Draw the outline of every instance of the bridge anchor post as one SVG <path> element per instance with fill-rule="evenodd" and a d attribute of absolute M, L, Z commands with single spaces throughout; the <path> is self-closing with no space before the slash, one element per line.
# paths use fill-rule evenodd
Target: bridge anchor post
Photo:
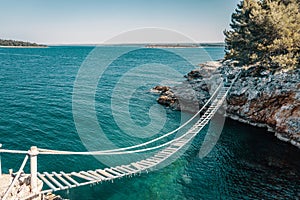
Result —
<path fill-rule="evenodd" d="M 29 153 L 28 153 L 30 157 L 30 167 L 31 179 L 30 183 L 31 189 L 31 193 L 34 194 L 38 193 L 38 186 L 37 169 L 37 156 L 39 152 L 38 153 L 38 148 L 36 146 L 32 146 L 30 149 Z"/>
<path fill-rule="evenodd" d="M 2 174 L 2 166 L 1 155 L 1 151 L 0 153 L 0 177 Z M 0 142 L 0 150 L 2 148 L 2 144 Z"/>

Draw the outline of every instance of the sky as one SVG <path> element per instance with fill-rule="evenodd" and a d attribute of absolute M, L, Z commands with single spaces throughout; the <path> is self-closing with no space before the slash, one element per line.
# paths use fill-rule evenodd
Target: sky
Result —
<path fill-rule="evenodd" d="M 148 28 L 141 32 L 132 31 L 131 38 L 126 41 L 127 37 L 121 37 L 124 43 L 143 42 L 141 37 L 134 42 L 134 36 L 144 35 L 150 27 L 166 31 L 167 36 L 171 32 L 178 32 L 196 42 L 220 42 L 224 41 L 223 31 L 229 28 L 231 15 L 234 11 L 239 0 L 20 0 L 0 0 L 1 7 L 0 16 L 0 38 L 5 39 L 13 39 L 48 44 L 100 44 L 114 37 L 132 30 Z M 173 41 L 167 42 L 177 42 L 176 36 Z M 149 39 L 145 36 L 145 43 Z"/>

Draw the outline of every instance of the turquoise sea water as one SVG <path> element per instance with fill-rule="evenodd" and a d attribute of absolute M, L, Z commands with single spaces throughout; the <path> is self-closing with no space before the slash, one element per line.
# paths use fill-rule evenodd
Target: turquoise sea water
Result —
<path fill-rule="evenodd" d="M 130 178 L 126 178 L 93 186 L 88 186 L 59 193 L 66 198 L 73 199 L 296 199 L 300 197 L 300 168 L 299 149 L 278 140 L 263 129 L 255 128 L 229 120 L 226 120 L 220 139 L 213 150 L 207 157 L 200 159 L 197 154 L 206 131 L 202 131 L 185 154 L 179 159 L 170 165 L 160 170 Z M 81 65 L 92 51 L 94 47 L 52 47 L 43 49 L 20 49 L 0 48 L 0 141 L 4 148 L 27 150 L 34 145 L 43 148 L 78 151 L 86 151 L 87 147 L 83 144 L 74 124 L 72 105 L 73 85 Z M 223 48 L 206 48 L 205 50 L 187 49 L 162 50 L 158 49 L 139 49 L 124 47 L 98 47 L 106 59 L 114 56 L 116 52 L 128 52 L 113 59 L 99 80 L 95 94 L 95 108 L 98 120 L 108 139 L 118 146 L 127 146 L 149 140 L 157 135 L 128 135 L 117 123 L 117 119 L 125 124 L 128 120 L 122 112 L 112 113 L 112 95 L 117 92 L 116 99 L 125 99 L 130 85 L 125 82 L 120 89 L 114 87 L 121 82 L 124 77 L 135 87 L 129 102 L 129 112 L 134 123 L 142 127 L 152 123 L 148 114 L 150 106 L 157 105 L 156 101 L 157 95 L 149 92 L 152 87 L 161 83 L 172 85 L 184 80 L 182 76 L 191 70 L 196 66 L 190 65 L 213 59 L 220 59 L 223 55 Z M 39 156 L 39 171 L 64 171 L 69 172 L 104 167 L 97 159 L 91 156 L 86 157 L 78 156 Z M 168 132 L 179 126 L 182 120 L 186 120 L 190 115 L 166 109 L 166 120 L 160 133 Z M 24 157 L 5 154 L 2 157 L 3 172 L 7 172 L 9 168 L 18 169 Z M 166 66 L 179 72 L 173 74 L 164 68 Z M 144 65 L 147 71 L 133 71 Z M 141 78 L 137 78 L 128 72 L 140 73 Z M 150 127 L 151 131 L 158 127 Z"/>

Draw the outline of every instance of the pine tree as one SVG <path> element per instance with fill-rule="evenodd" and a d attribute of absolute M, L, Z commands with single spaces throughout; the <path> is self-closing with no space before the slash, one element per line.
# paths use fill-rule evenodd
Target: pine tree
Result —
<path fill-rule="evenodd" d="M 254 0 L 243 0 L 238 6 L 238 7 L 232 15 L 232 22 L 230 26 L 234 30 L 226 31 L 224 32 L 226 37 L 225 41 L 227 45 L 226 46 L 226 59 L 238 58 L 237 60 L 242 64 L 252 64 L 252 60 L 254 56 L 255 52 L 253 50 L 252 45 L 253 36 L 250 29 L 252 24 L 250 16 L 253 9 L 258 6 L 258 2 Z"/>
<path fill-rule="evenodd" d="M 270 53 L 270 58 L 272 63 L 283 68 L 290 69 L 294 68 L 299 67 L 300 45 L 300 21 L 299 4 L 294 0 L 289 0 L 289 4 L 285 4 L 281 2 L 269 2 L 270 13 L 269 16 L 273 26 L 277 33 L 277 37 L 273 41 L 267 48 Z"/>
<path fill-rule="evenodd" d="M 239 65 L 248 65 L 255 64 L 259 66 L 290 69 L 292 68 L 299 67 L 300 39 L 300 27 L 299 0 L 264 0 L 260 1 L 256 0 L 244 0 L 239 5 L 232 17 L 232 21 L 231 26 L 232 30 L 224 32 L 226 37 L 225 41 L 226 43 L 226 59 L 233 59 L 239 61 Z"/>

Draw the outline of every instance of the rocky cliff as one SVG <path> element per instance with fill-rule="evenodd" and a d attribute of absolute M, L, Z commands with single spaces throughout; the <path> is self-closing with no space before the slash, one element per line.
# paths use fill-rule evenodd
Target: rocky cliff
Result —
<path fill-rule="evenodd" d="M 279 139 L 289 142 L 296 146 L 300 147 L 300 69 L 291 71 L 276 73 L 263 68 L 250 67 L 242 69 L 241 75 L 234 85 L 227 97 L 227 110 L 226 115 L 231 118 L 238 121 L 262 127 L 267 127 L 269 131 L 274 132 Z M 161 95 L 158 99 L 158 103 L 172 108 L 178 110 L 194 112 L 205 103 L 210 96 L 211 92 L 215 89 L 222 77 L 227 77 L 229 80 L 233 78 L 238 69 L 232 66 L 234 63 L 226 62 L 209 62 L 200 66 L 200 68 L 192 71 L 186 75 L 186 81 L 174 88 L 158 86 L 154 88 Z"/>

